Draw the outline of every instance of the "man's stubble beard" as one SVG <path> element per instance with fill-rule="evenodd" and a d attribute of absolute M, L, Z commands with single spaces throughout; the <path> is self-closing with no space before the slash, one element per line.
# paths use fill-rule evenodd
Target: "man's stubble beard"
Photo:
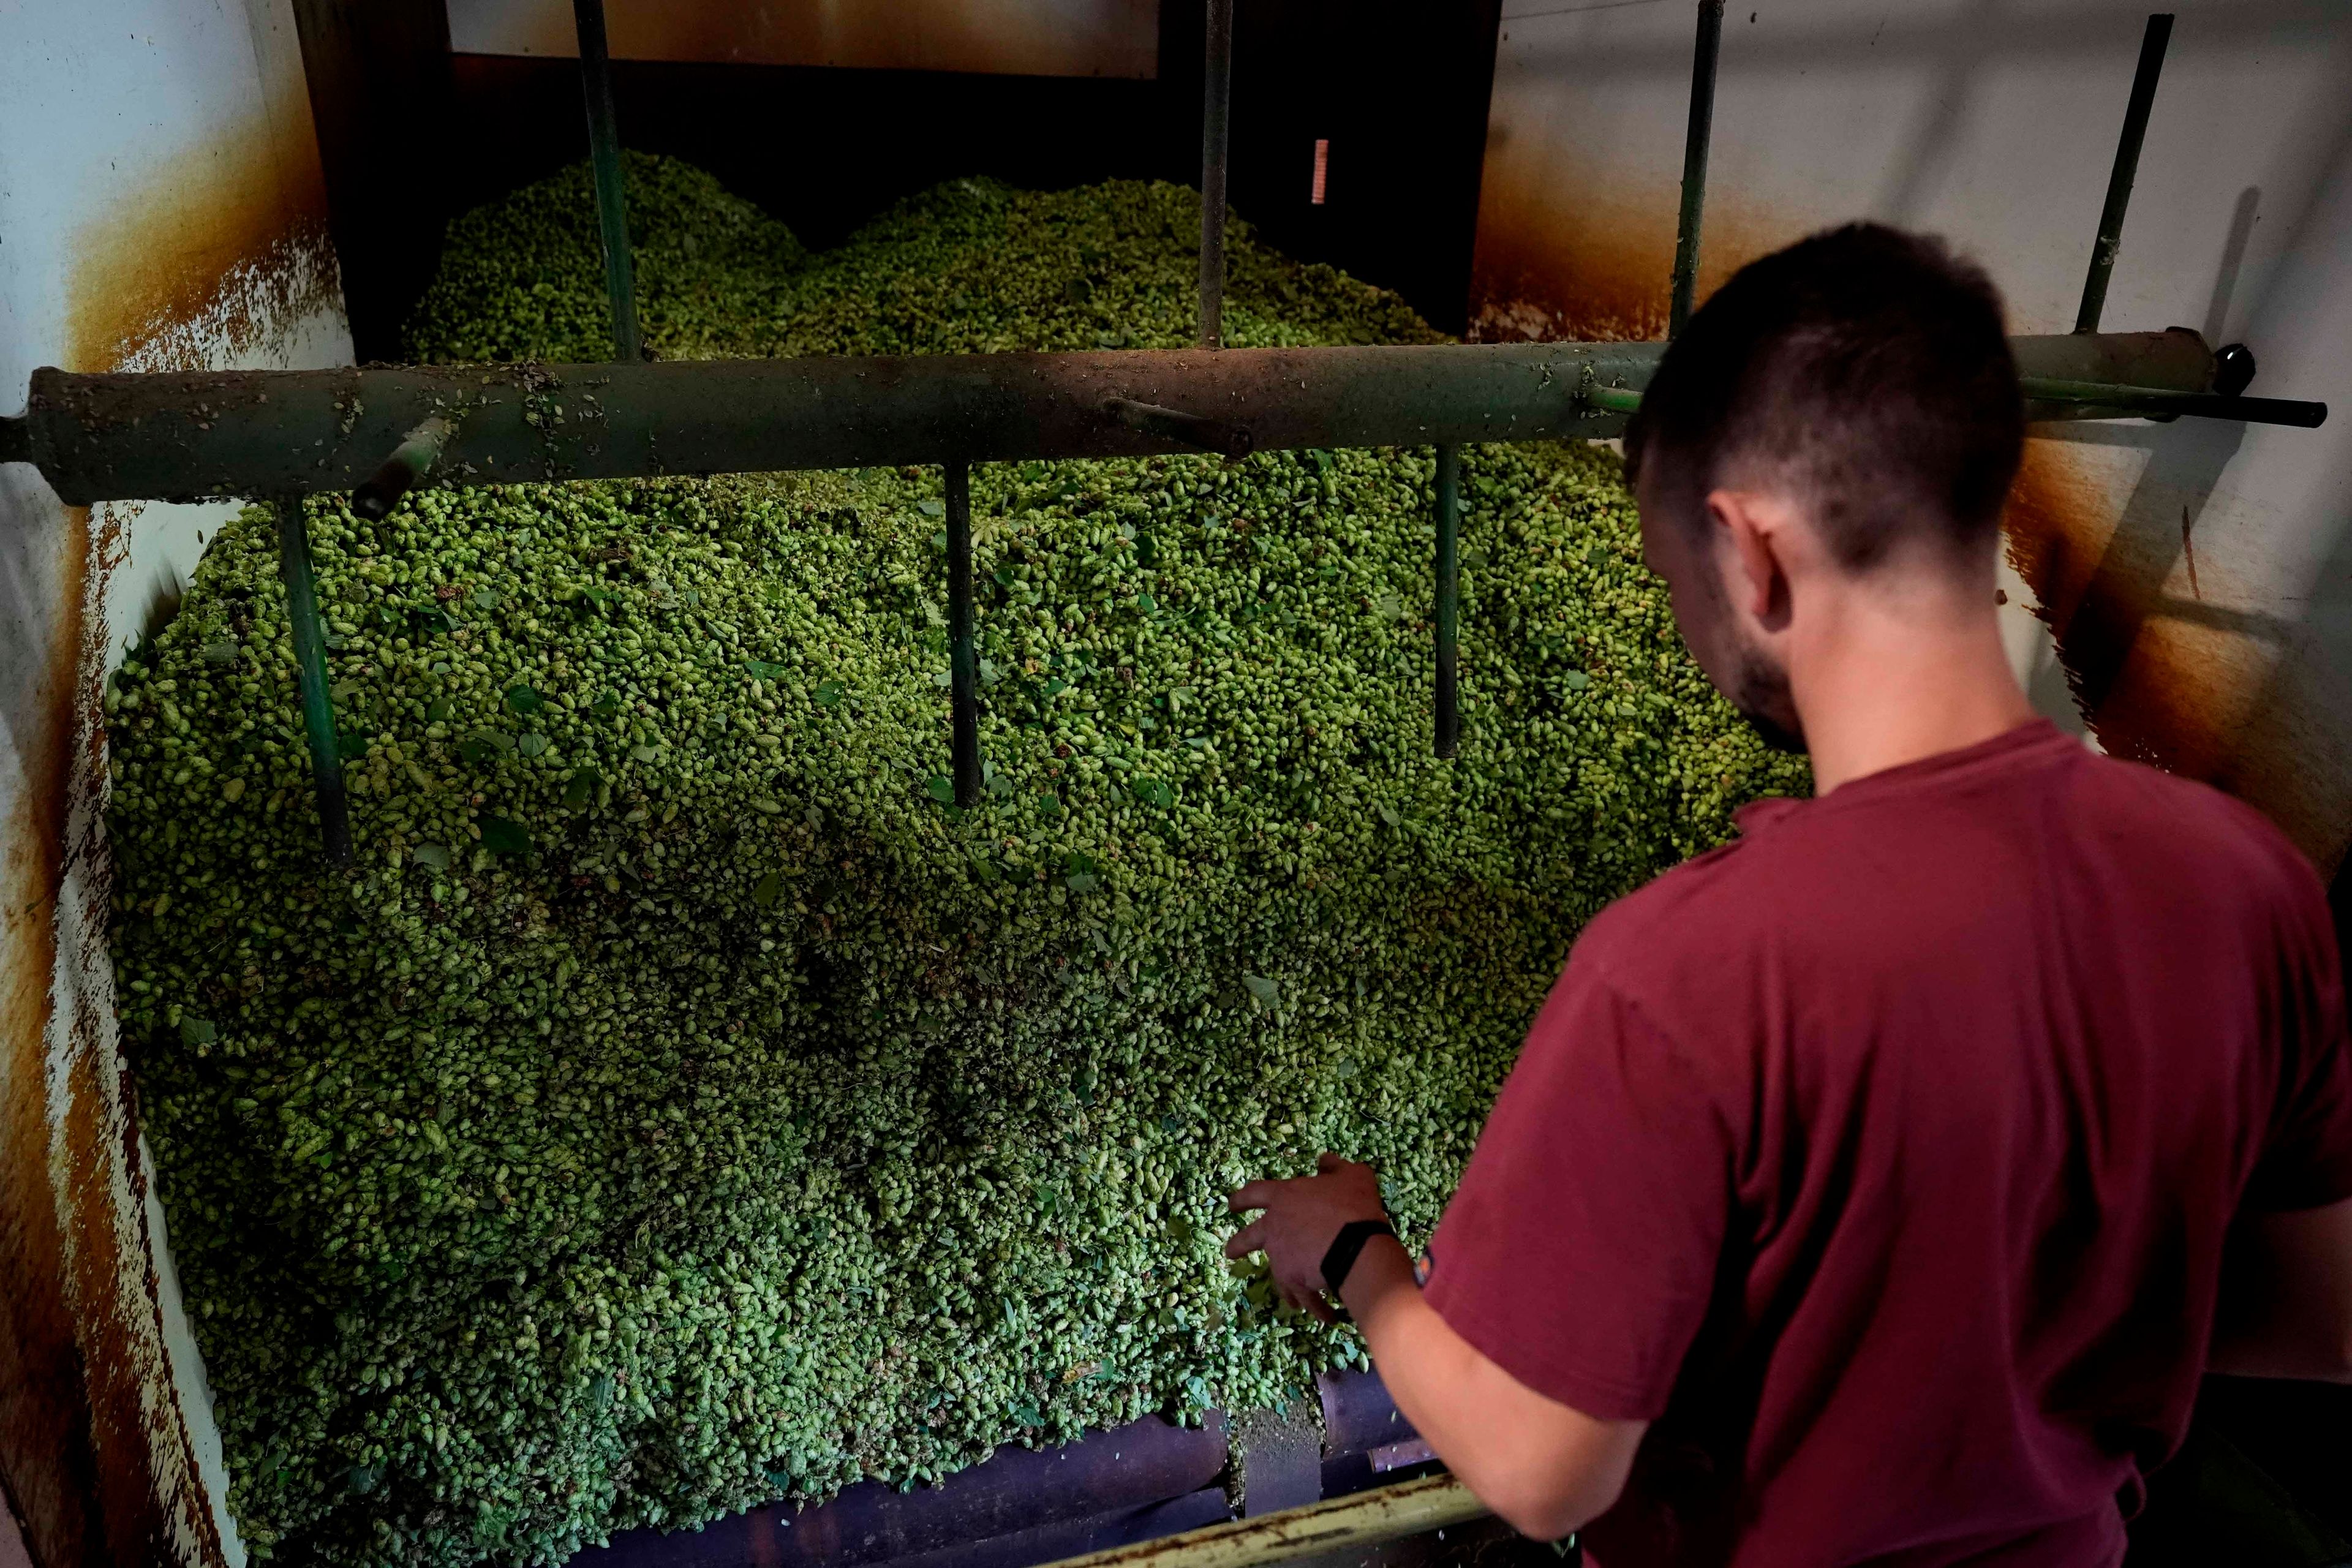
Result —
<path fill-rule="evenodd" d="M 1771 750 L 1790 754 L 1805 754 L 1808 750 L 1788 674 L 1753 648 L 1739 649 L 1738 672 L 1728 699 L 1734 708 Z"/>

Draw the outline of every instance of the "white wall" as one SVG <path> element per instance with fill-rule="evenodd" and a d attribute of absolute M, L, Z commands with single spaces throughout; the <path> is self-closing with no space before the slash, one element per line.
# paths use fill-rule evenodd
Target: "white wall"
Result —
<path fill-rule="evenodd" d="M 2247 342 L 2262 363 L 2253 393 L 2331 402 L 2336 416 L 2318 432 L 2187 421 L 2046 427 L 2032 446 L 2011 523 L 2013 561 L 2054 633 L 2064 671 L 2047 664 L 2036 695 L 2053 711 L 2082 714 L 2105 746 L 2221 783 L 2266 808 L 2328 870 L 2352 838 L 2352 6 L 2336 0 L 2166 0 L 2178 16 L 2103 324 L 2116 331 L 2191 325 L 2216 342 Z M 2071 329 L 2149 5 L 2074 0 L 1730 0 L 1725 20 L 1701 272 L 1703 292 L 1745 261 L 1818 226 L 1864 216 L 1944 233 L 1986 265 L 2009 295 L 2015 331 Z M 1482 335 L 1654 336 L 1662 332 L 1674 240 L 1695 19 L 1692 0 L 1507 0 L 1482 201 L 1476 289 Z"/>
<path fill-rule="evenodd" d="M 79 1352 L 100 1481 L 131 1477 L 147 1489 L 163 1547 L 175 1562 L 242 1562 L 225 1509 L 218 1446 L 153 1207 L 143 1146 L 130 1138 L 104 939 L 107 863 L 100 824 L 105 764 L 94 721 L 102 680 L 152 607 L 174 595 L 226 506 L 66 509 L 28 466 L 0 466 L 0 1235 L 24 1353 L 53 1356 L 59 1347 L 29 1339 L 42 1292 L 57 1292 Z M 30 371 L 45 363 L 81 371 L 350 363 L 351 353 L 290 0 L 78 0 L 0 9 L 0 409 L 22 409 Z M 71 1521 L 57 1502 L 70 1475 L 11 1471 L 36 1555 L 65 1561 Z M 68 1455 L 27 1453 L 22 1430 L 6 1434 L 12 1465 L 68 1467 Z M 117 1561 L 133 1561 L 158 1543 L 114 1542 Z"/>

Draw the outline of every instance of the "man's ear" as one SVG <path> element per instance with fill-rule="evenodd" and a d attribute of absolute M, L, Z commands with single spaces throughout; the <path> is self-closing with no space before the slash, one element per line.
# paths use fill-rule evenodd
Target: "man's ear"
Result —
<path fill-rule="evenodd" d="M 1785 520 L 1782 509 L 1766 504 L 1758 497 L 1739 491 L 1716 489 L 1706 498 L 1711 529 L 1719 530 L 1718 540 L 1727 537 L 1739 563 L 1741 577 L 1735 588 L 1746 589 L 1734 602 L 1744 603 L 1751 616 L 1769 628 L 1777 616 L 1785 616 L 1789 597 L 1788 576 L 1780 555 L 1785 543 L 1779 530 Z"/>

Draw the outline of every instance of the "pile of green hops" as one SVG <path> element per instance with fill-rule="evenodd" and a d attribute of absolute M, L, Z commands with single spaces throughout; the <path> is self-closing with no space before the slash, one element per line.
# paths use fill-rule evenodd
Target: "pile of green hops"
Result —
<path fill-rule="evenodd" d="M 602 362 L 613 357 L 613 335 L 601 238 L 589 167 L 581 163 L 458 218 L 449 227 L 439 268 L 408 325 L 409 355 L 415 362 Z M 727 193 L 709 174 L 677 160 L 625 152 L 624 183 L 637 312 L 643 337 L 666 358 L 702 358 L 741 354 L 739 322 L 773 319 L 783 308 L 789 281 L 807 254 L 788 229 L 752 204 Z"/>
<path fill-rule="evenodd" d="M 1675 637 L 1612 458 L 1595 448 L 1529 445 L 1465 454 L 1461 755 L 1431 754 L 1432 457 L 1409 449 L 982 466 L 973 476 L 984 791 L 968 812 L 949 789 L 943 502 L 936 470 L 427 491 L 373 525 L 322 499 L 308 513 L 352 796 L 355 866 L 322 868 L 271 519 L 254 508 L 214 541 L 176 619 L 110 685 L 118 994 L 179 1273 L 216 1401 L 239 1531 L 256 1557 L 395 1563 L 551 1563 L 616 1529 L 690 1524 L 781 1496 L 815 1500 L 858 1479 L 931 1482 L 1007 1442 L 1050 1442 L 1155 1412 L 1181 1419 L 1300 1398 L 1318 1368 L 1362 1361 L 1358 1341 L 1279 1310 L 1262 1276 L 1222 1259 L 1226 1190 L 1333 1149 L 1377 1162 L 1407 1236 L 1427 1235 L 1575 930 L 1604 902 L 1727 833 L 1733 805 L 1805 784 L 1711 694 Z M 947 276 L 1022 290 L 1064 268 L 1070 232 L 1149 280 L 1190 258 L 1184 193 L 1129 184 L 1038 197 L 960 182 L 798 269 L 800 350 L 934 345 L 953 329 L 857 316 L 852 280 Z M 1266 262 L 1297 289 L 1298 342 L 1427 337 L 1393 300 L 1323 269 Z M 491 315 L 513 301 L 504 253 L 467 258 Z M 1018 323 L 1013 308 L 966 296 L 973 319 Z"/>
<path fill-rule="evenodd" d="M 672 159 L 625 153 L 624 174 L 646 352 L 659 359 L 1192 347 L 1197 329 L 1198 193 L 1162 183 L 1123 181 L 1052 194 L 1020 191 L 989 179 L 958 179 L 899 204 L 836 249 L 810 256 L 779 223 L 722 190 L 708 174 Z M 414 361 L 604 361 L 611 356 L 610 314 L 588 171 L 581 164 L 453 222 L 442 267 L 408 329 Z M 1245 222 L 1229 222 L 1223 337 L 1234 347 L 1445 342 L 1397 297 L 1324 265 L 1297 262 L 1259 244 Z"/>

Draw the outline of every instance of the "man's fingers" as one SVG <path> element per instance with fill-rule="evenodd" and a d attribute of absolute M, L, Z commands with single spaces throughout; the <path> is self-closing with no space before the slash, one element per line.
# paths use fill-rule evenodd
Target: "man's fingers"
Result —
<path fill-rule="evenodd" d="M 1226 1257 L 1234 1259 L 1241 1259 L 1256 1251 L 1261 1250 L 1263 1246 L 1262 1234 L 1265 1223 L 1262 1218 L 1244 1227 L 1230 1239 L 1223 1249 Z"/>
<path fill-rule="evenodd" d="M 1284 1184 L 1281 1181 L 1261 1180 L 1245 1184 L 1230 1194 L 1228 1201 L 1230 1211 L 1236 1212 L 1268 1207 L 1276 1191 Z"/>
<path fill-rule="evenodd" d="M 1306 1310 L 1326 1325 L 1339 1322 L 1339 1312 L 1319 1294 L 1309 1299 Z"/>
<path fill-rule="evenodd" d="M 1326 1151 L 1318 1155 L 1318 1173 L 1328 1175 L 1349 1163 L 1335 1152 Z"/>

